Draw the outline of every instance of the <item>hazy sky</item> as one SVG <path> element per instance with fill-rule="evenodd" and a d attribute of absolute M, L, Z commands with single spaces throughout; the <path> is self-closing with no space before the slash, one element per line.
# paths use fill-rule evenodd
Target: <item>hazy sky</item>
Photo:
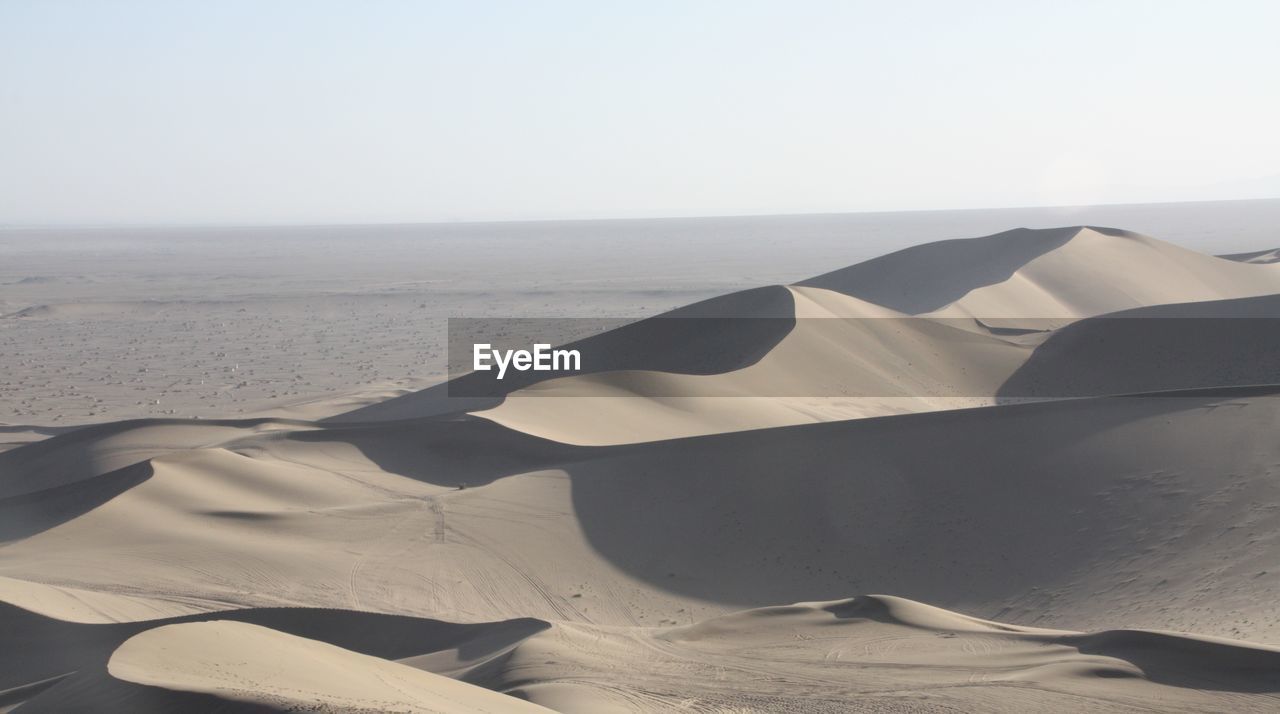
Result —
<path fill-rule="evenodd" d="M 305 222 L 419 221 L 921 209 L 1280 196 L 1280 1 L 815 2 L 405 1 L 0 0 L 0 223 Z"/>

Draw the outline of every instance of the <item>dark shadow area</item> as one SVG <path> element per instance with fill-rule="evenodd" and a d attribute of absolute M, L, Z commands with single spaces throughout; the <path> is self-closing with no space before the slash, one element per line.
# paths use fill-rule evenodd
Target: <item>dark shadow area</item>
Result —
<path fill-rule="evenodd" d="M 347 425 L 252 437 L 304 444 L 349 443 L 388 472 L 444 486 L 481 486 L 507 476 L 548 468 L 564 469 L 571 478 L 574 513 L 589 544 L 614 566 L 655 587 L 728 605 L 747 607 L 845 597 L 850 592 L 885 592 L 945 607 L 959 607 L 966 601 L 998 601 L 1033 588 L 1071 583 L 1075 573 L 1099 567 L 1099 558 L 1132 552 L 1136 538 L 1167 538 L 1187 522 L 1191 507 L 1229 485 L 1225 479 L 1246 479 L 1260 490 L 1256 498 L 1280 500 L 1280 484 L 1259 470 L 1280 462 L 1280 446 L 1270 428 L 1280 417 L 1280 400 L 1261 396 L 1276 389 L 1265 387 L 1157 397 L 1139 396 L 1037 403 L 814 424 L 609 447 L 580 447 L 544 440 L 472 416 Z M 50 520 L 76 512 L 70 505 L 49 508 Z M 84 493 L 68 488 L 68 504 Z M 1250 448 L 1222 448 L 1236 442 Z"/>
<path fill-rule="evenodd" d="M 85 426 L 10 450 L 0 452 L 0 496 L 10 496 L 39 489 L 37 484 L 49 482 L 62 484 L 101 474 L 94 467 L 95 461 L 93 450 L 101 439 L 159 422 L 152 420 L 128 420 L 119 422 Z"/>
<path fill-rule="evenodd" d="M 223 426 L 247 429 L 269 423 L 307 425 L 304 421 L 271 418 L 193 420 L 171 419 L 139 419 L 84 426 L 0 453 L 0 497 L 9 497 L 103 475 L 99 455 L 105 439 L 150 427 L 175 426 L 198 428 Z M 169 440 L 156 445 L 155 451 L 159 453 L 184 448 L 185 441 Z M 191 439 L 188 446 L 200 446 L 208 439 Z M 141 455 L 138 462 L 149 458 Z"/>
<path fill-rule="evenodd" d="M 1139 668 L 1150 681 L 1166 685 L 1208 690 L 1250 693 L 1280 692 L 1280 651 L 1222 641 L 1216 641 L 1169 633 L 1139 630 L 1115 630 L 1056 638 L 1051 641 L 1077 648 L 1081 653 L 1122 659 Z"/>
<path fill-rule="evenodd" d="M 1190 505 L 1226 486 L 1227 477 L 1251 477 L 1280 501 L 1280 485 L 1257 470 L 1280 460 L 1280 445 L 1267 428 L 1280 417 L 1276 386 L 1046 402 L 813 424 L 617 446 L 579 447 L 534 438 L 481 419 L 425 420 L 294 433 L 287 438 L 315 442 L 345 440 L 388 471 L 443 485 L 482 485 L 503 477 L 545 468 L 563 468 L 571 477 L 574 511 L 588 543 L 613 565 L 656 588 L 734 606 L 751 607 L 845 597 L 852 592 L 885 592 L 944 607 L 957 607 L 968 601 L 999 601 L 1021 592 L 1072 583 L 1074 573 L 1098 567 L 1100 557 L 1132 551 L 1136 532 L 1150 538 L 1173 533 L 1188 521 Z M 1257 445 L 1249 450 L 1215 448 L 1222 443 L 1241 442 Z M 1154 472 L 1167 478 L 1134 479 Z"/>
<path fill-rule="evenodd" d="M 1239 262 L 1261 264 L 1268 264 L 1280 262 L 1280 248 L 1241 253 L 1220 255 L 1216 257 Z"/>
<path fill-rule="evenodd" d="M 292 441 L 315 444 L 341 442 L 354 446 L 381 469 L 402 476 L 442 486 L 480 486 L 506 476 L 538 469 L 557 467 L 590 457 L 600 450 L 595 447 L 578 447 L 548 440 L 509 429 L 488 420 L 465 415 L 456 417 L 359 424 L 336 425 L 322 430 L 291 432 L 280 437 Z"/>
<path fill-rule="evenodd" d="M 841 598 L 852 592 L 885 592 L 953 609 L 975 601 L 995 602 L 1035 588 L 1070 587 L 1077 574 L 1134 551 L 1137 538 L 1169 538 L 1187 523 L 1195 503 L 1240 477 L 1280 499 L 1280 486 L 1265 473 L 1266 464 L 1280 462 L 1280 446 L 1267 426 L 1276 422 L 1280 401 L 1261 396 L 1249 408 L 1215 409 L 1221 395 L 1174 398 L 1122 398 L 1039 403 L 798 426 L 609 448 L 606 455 L 566 466 L 572 479 L 574 508 L 586 538 L 603 557 L 631 575 L 664 590 L 740 607 Z M 1254 444 L 1251 449 L 1223 449 L 1222 443 Z"/>
<path fill-rule="evenodd" d="M 0 543 L 23 539 L 57 526 L 89 512 L 128 490 L 148 480 L 154 473 L 150 462 L 142 462 L 112 472 L 36 492 L 0 499 Z"/>
<path fill-rule="evenodd" d="M 998 388 L 998 399 L 1079 397 L 1280 383 L 1280 294 L 1251 298 L 1140 308 L 1082 320 L 1058 329 Z"/>
<path fill-rule="evenodd" d="M 1077 226 L 1051 229 L 1016 229 L 978 238 L 947 240 L 911 247 L 803 281 L 797 285 L 832 290 L 911 315 L 933 311 L 953 302 L 974 289 L 1006 280 L 1027 263 L 1066 244 L 1084 227 Z M 1096 231 L 1119 238 L 1128 238 L 1134 234 L 1114 229 L 1089 227 Z"/>
<path fill-rule="evenodd" d="M 471 371 L 473 345 L 484 343 L 500 351 L 528 350 L 548 333 L 573 331 L 565 319 L 499 320 L 469 321 L 465 335 L 451 335 L 450 355 L 461 355 L 464 364 L 452 365 L 451 372 L 460 376 L 448 383 L 449 396 L 467 398 L 501 397 L 517 389 L 551 379 L 600 373 L 638 370 L 687 375 L 713 375 L 739 370 L 756 363 L 778 344 L 796 325 L 795 317 L 672 317 L 655 318 L 617 328 L 588 339 L 565 344 L 562 350 L 576 352 L 580 357 L 581 369 L 535 371 L 501 370 L 490 360 L 488 370 Z M 554 351 L 546 350 L 543 358 L 549 362 Z"/>
<path fill-rule="evenodd" d="M 437 415 L 496 406 L 506 394 L 536 383 L 560 377 L 623 370 L 650 370 L 682 374 L 718 374 L 751 366 L 771 350 L 794 328 L 794 302 L 788 289 L 779 285 L 747 290 L 715 298 L 632 323 L 557 347 L 578 350 L 582 356 L 580 371 L 508 371 L 502 380 L 496 380 L 496 372 L 474 372 L 420 391 L 332 417 L 325 422 L 343 422 L 400 419 Z M 465 361 L 470 360 L 471 343 L 461 344 L 451 335 L 450 351 L 465 350 Z"/>
<path fill-rule="evenodd" d="M 859 595 L 821 608 L 839 619 L 867 620 L 884 623 L 895 623 L 899 622 L 898 618 L 894 617 L 886 603 L 878 597 L 867 595 Z"/>

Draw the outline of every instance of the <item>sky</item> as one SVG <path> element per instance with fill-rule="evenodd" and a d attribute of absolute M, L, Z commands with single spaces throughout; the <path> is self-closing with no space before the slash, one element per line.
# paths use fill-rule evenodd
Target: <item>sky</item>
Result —
<path fill-rule="evenodd" d="M 1280 4 L 1273 0 L 1052 2 L 649 0 L 643 2 L 308 0 L 0 0 L 0 224 L 198 224 L 465 221 L 909 210 L 1280 197 Z"/>

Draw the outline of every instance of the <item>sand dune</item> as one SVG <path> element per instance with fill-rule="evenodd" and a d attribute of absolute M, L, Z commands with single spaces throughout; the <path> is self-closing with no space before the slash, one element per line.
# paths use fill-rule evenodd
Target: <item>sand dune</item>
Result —
<path fill-rule="evenodd" d="M 309 709 L 351 711 L 414 712 L 430 711 L 445 714 L 490 714 L 550 711 L 521 700 L 410 667 L 252 625 L 227 620 L 202 623 L 173 625 L 148 630 L 129 640 L 113 653 L 107 671 L 116 679 L 164 689 L 201 694 L 283 710 Z"/>
<path fill-rule="evenodd" d="M 1016 622 L 1064 627 L 1138 626 L 1279 638 L 1269 593 L 1280 576 L 1268 556 L 1280 452 L 1270 435 L 1280 418 L 1280 400 L 1258 392 L 1198 396 L 1061 401 L 828 423 L 618 447 L 575 447 L 538 439 L 474 418 L 268 432 L 147 460 L 124 482 L 118 470 L 100 474 L 114 496 L 71 518 L 57 508 L 8 503 L 11 513 L 27 513 L 28 531 L 0 550 L 0 576 L 6 601 L 51 616 L 84 623 L 147 619 L 239 607 L 335 607 L 471 621 L 527 617 L 632 626 L 713 615 L 729 609 L 878 590 Z"/>
<path fill-rule="evenodd" d="M 867 596 L 852 599 L 749 610 L 686 626 L 624 634 L 568 625 L 536 636 L 514 650 L 504 673 L 516 672 L 527 683 L 517 690 L 522 696 L 564 712 L 623 712 L 641 710 L 672 710 L 690 700 L 725 711 L 885 712 L 908 711 L 1208 711 L 1221 707 L 1239 711 L 1267 711 L 1277 706 L 1277 660 L 1280 650 L 1235 642 L 1140 631 L 1115 631 L 1083 635 L 988 622 L 895 597 Z M 644 670 L 619 675 L 608 665 L 621 654 L 647 662 Z"/>
<path fill-rule="evenodd" d="M 1274 384 L 1280 381 L 1280 295 L 1139 308 L 1075 322 L 1050 334 L 1018 369 L 1006 378 L 996 394 L 1012 398 L 1042 397 L 1053 398 L 1207 388 L 1229 385 Z"/>
<path fill-rule="evenodd" d="M 0 629 L 0 710 L 36 711 L 661 711 L 1271 711 L 1280 706 L 1280 650 L 1246 641 L 1280 642 L 1276 540 L 1280 535 L 1280 382 L 1277 265 L 1201 255 L 1120 230 L 1067 228 L 924 245 L 792 286 L 742 291 L 581 341 L 605 357 L 585 374 L 514 380 L 505 391 L 460 401 L 443 385 L 316 421 L 281 415 L 232 420 L 134 419 L 64 431 L 0 454 Z"/>
<path fill-rule="evenodd" d="M 1280 649 L 1231 640 L 1143 630 L 1115 630 L 1087 633 L 1007 625 L 889 596 L 860 597 L 739 611 L 688 625 L 634 628 L 534 621 L 460 625 L 339 611 L 230 611 L 227 619 L 106 626 L 37 622 L 20 633 L 42 650 L 53 631 L 81 644 L 76 671 L 0 692 L 24 711 L 48 712 L 91 699 L 97 711 L 299 711 L 514 712 L 551 710 L 572 713 L 698 710 L 719 711 L 891 712 L 900 711 L 1272 711 L 1280 702 Z"/>
<path fill-rule="evenodd" d="M 1277 271 L 1274 267 L 1219 259 L 1124 230 L 1090 227 L 1035 230 L 1018 229 L 982 238 L 939 242 L 908 249 L 800 283 L 846 293 L 911 314 L 964 315 L 982 318 L 1078 318 L 1149 305 L 1242 297 L 1276 292 Z"/>
<path fill-rule="evenodd" d="M 61 712 L 94 702 L 94 711 L 260 711 L 260 705 L 276 697 L 276 709 L 303 696 L 314 702 L 338 694 L 323 683 L 297 687 L 282 697 L 275 674 L 291 666 L 302 676 L 310 655 L 347 669 L 348 695 L 355 698 L 387 688 L 377 680 L 363 687 L 358 680 L 376 675 L 381 667 L 364 667 L 371 660 L 400 662 L 409 667 L 460 677 L 505 656 L 517 644 L 550 625 L 530 618 L 466 626 L 433 620 L 345 611 L 300 608 L 237 610 L 192 617 L 101 625 L 80 625 L 43 617 L 7 606 L 1 611 L 8 647 L 0 661 L 0 707 L 24 700 L 23 710 Z M 175 682 L 137 684 L 130 679 L 176 674 L 203 656 L 206 668 L 185 674 L 206 674 L 209 692 L 200 693 L 198 684 Z M 163 663 L 137 669 L 137 659 L 155 655 L 154 640 L 135 642 L 134 637 L 159 628 L 181 628 L 176 638 L 162 637 Z M 233 655 L 225 650 L 246 644 L 239 632 L 221 638 L 229 626 L 239 626 L 265 640 L 252 650 Z M 199 629 L 191 639 L 187 626 L 213 622 L 216 627 L 214 646 L 201 647 Z M 108 662 L 126 642 L 132 647 L 114 661 L 118 677 L 107 674 Z M 410 698 L 410 711 L 428 710 L 424 699 Z M 308 653 L 309 643 L 325 642 L 333 648 Z M 273 676 L 269 681 L 247 682 L 265 672 Z M 518 712 L 520 702 L 501 698 L 494 703 L 508 703 Z M 225 656 L 212 663 L 207 659 L 220 648 Z M 261 663 L 264 653 L 270 653 L 277 661 Z M 399 673 L 420 680 L 416 673 Z"/>
<path fill-rule="evenodd" d="M 1092 396 L 1130 392 L 1280 382 L 1275 361 L 1250 362 L 1248 375 L 1220 368 L 1238 344 L 1231 334 L 1200 342 L 1208 348 L 1167 369 L 1127 384 L 1147 364 L 1169 360 L 1190 325 L 1148 320 L 1136 333 L 1132 322 L 1121 330 L 1143 356 L 1125 354 L 1129 370 L 1111 371 L 1115 353 L 1085 345 L 1105 341 L 1109 313 L 1129 318 L 1222 317 L 1222 311 L 1250 309 L 1235 317 L 1273 318 L 1276 302 L 1225 303 L 1280 292 L 1280 266 L 1232 262 L 1114 229 L 1073 228 L 1035 231 L 1023 229 L 977 239 L 950 241 L 915 247 L 791 286 L 796 324 L 771 350 L 748 366 L 709 375 L 680 369 L 631 370 L 557 378 L 512 391 L 503 402 L 473 412 L 509 427 L 568 443 L 603 445 L 674 438 L 738 430 L 994 404 L 1022 398 Z M 1218 320 L 1216 329 L 1258 332 L 1251 354 L 1266 355 L 1278 335 L 1265 318 L 1251 325 Z M 1051 340 L 1051 334 L 1079 320 L 1096 322 Z M 1218 313 L 1209 314 L 1192 306 L 1201 301 L 1217 301 Z M 1080 366 L 1111 378 L 1080 378 Z M 404 402 L 396 407 L 402 417 L 412 413 L 412 401 Z M 1071 366 L 1048 368 L 1050 353 Z M 1159 305 L 1171 305 L 1157 312 L 1126 312 Z"/>

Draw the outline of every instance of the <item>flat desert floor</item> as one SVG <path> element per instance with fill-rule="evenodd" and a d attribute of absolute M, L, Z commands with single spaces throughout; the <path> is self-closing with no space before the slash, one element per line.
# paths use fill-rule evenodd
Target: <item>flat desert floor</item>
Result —
<path fill-rule="evenodd" d="M 332 711 L 467 712 L 1197 712 L 1280 711 L 1280 328 L 1280 201 L 838 216 L 434 226 L 0 230 L 0 712 Z M 445 318 L 618 317 L 636 321 L 576 342 L 595 365 L 577 373 L 515 379 L 485 398 L 458 398 L 473 377 L 447 382 Z"/>

